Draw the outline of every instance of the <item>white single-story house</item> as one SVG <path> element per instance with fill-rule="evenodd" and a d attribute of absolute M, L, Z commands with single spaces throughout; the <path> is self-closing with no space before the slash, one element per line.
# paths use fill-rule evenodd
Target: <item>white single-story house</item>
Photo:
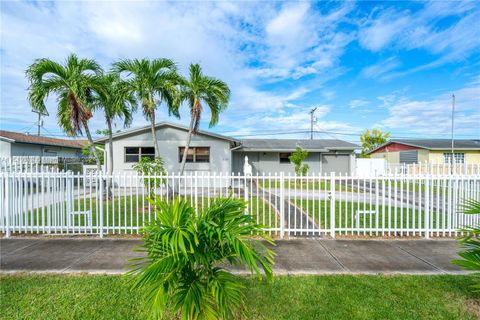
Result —
<path fill-rule="evenodd" d="M 78 158 L 78 160 L 81 156 L 81 149 L 88 143 L 84 140 L 76 140 L 60 139 L 42 136 L 33 135 L 9 131 L 0 130 L 0 158 L 33 157 L 39 157 Z"/>
<path fill-rule="evenodd" d="M 287 157 L 299 146 L 307 150 L 309 154 L 305 162 L 310 167 L 309 174 L 337 172 L 346 173 L 352 173 L 355 163 L 355 157 L 354 150 L 359 147 L 354 144 L 340 140 L 332 139 L 316 139 L 312 140 L 292 139 L 254 139 L 242 140 L 206 131 L 201 131 L 192 137 L 186 164 L 186 171 L 190 172 L 194 171 L 215 173 L 243 173 L 244 157 L 248 156 L 254 174 L 282 172 L 289 173 L 295 172 Z M 150 125 L 145 127 L 124 131 L 113 135 L 113 166 L 114 172 L 126 172 L 133 171 L 133 166 L 142 157 L 154 157 L 154 150 Z M 179 172 L 183 150 L 185 146 L 189 129 L 184 126 L 167 122 L 161 122 L 156 125 L 156 132 L 160 148 L 160 155 L 164 161 L 166 170 L 170 172 Z M 108 167 L 109 149 L 106 145 L 105 152 L 105 157 Z M 102 138 L 95 141 L 97 143 L 107 143 L 109 138 Z"/>

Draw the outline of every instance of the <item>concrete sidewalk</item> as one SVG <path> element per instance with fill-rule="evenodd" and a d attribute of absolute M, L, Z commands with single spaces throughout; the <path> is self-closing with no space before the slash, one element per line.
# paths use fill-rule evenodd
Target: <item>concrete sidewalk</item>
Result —
<path fill-rule="evenodd" d="M 330 274 L 334 273 L 373 274 L 466 274 L 467 272 L 451 264 L 450 260 L 455 259 L 458 248 L 455 240 L 330 240 L 309 239 L 277 240 L 276 254 L 275 274 Z M 73 239 L 12 238 L 0 240 L 0 268 L 2 272 L 100 273 L 124 273 L 129 259 L 141 256 L 141 254 L 134 251 L 135 247 L 141 244 L 141 240 L 113 239 L 87 239 L 83 238 Z M 244 273 L 244 270 L 234 270 L 239 273 Z"/>

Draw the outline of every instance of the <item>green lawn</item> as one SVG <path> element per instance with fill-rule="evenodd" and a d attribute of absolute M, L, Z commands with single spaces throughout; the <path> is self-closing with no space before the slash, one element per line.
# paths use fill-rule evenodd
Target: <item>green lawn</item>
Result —
<path fill-rule="evenodd" d="M 146 196 L 119 196 L 107 201 L 103 201 L 103 226 L 111 228 L 111 232 L 132 233 L 128 228 L 131 226 L 140 226 L 154 217 L 154 209 L 148 201 Z M 35 209 L 32 216 L 29 211 L 22 219 L 26 218 L 29 223 L 33 222 L 33 226 L 48 224 L 48 213 L 50 210 L 50 224 L 57 225 L 66 224 L 66 205 L 64 202 L 62 207 L 61 205 L 51 206 L 47 206 L 41 209 Z M 258 223 L 274 227 L 278 226 L 278 216 L 273 208 L 268 202 L 256 197 L 250 197 L 247 202 L 248 213 L 255 217 Z M 95 226 L 99 225 L 99 221 L 100 203 L 94 199 L 74 199 L 74 211 L 92 211 L 92 221 L 91 225 L 89 224 L 85 215 L 79 215 L 73 216 L 70 225 L 78 226 Z M 196 198 L 188 196 L 180 196 L 180 198 L 190 202 L 193 207 L 197 203 L 199 208 L 204 208 L 214 201 L 214 199 L 200 196 Z M 53 220 L 53 216 L 57 217 L 57 224 Z M 36 227 L 32 228 L 35 232 Z"/>
<path fill-rule="evenodd" d="M 405 208 L 401 209 L 398 203 L 396 211 L 393 202 L 389 213 L 388 206 L 388 199 L 386 199 L 385 207 L 379 201 L 378 210 L 374 201 L 371 207 L 369 203 L 341 201 L 335 201 L 335 218 L 337 227 L 341 226 L 351 228 L 353 223 L 354 227 L 374 229 L 378 218 L 378 226 L 386 228 L 423 228 L 425 224 L 424 210 L 417 208 Z M 317 224 L 320 224 L 322 228 L 330 229 L 330 201 L 320 200 L 315 200 L 297 199 L 296 205 L 311 216 Z M 443 226 L 444 218 L 441 213 L 437 215 L 436 211 L 432 216 L 430 222 L 430 226 Z M 361 214 L 355 217 L 357 211 L 375 211 L 377 214 Z M 319 217 L 319 209 L 320 211 L 320 220 Z"/>
<path fill-rule="evenodd" d="M 246 297 L 248 306 L 247 319 L 392 319 L 404 320 L 409 319 L 476 319 L 471 306 L 474 299 L 479 299 L 480 295 L 470 293 L 467 288 L 474 281 L 474 276 L 377 276 L 329 275 L 331 276 L 276 277 L 271 285 L 250 278 L 244 280 L 247 285 Z M 119 276 L 1 275 L 0 280 L 1 319 L 145 319 L 148 315 L 142 304 L 141 292 L 129 290 L 124 278 Z M 166 319 L 179 319 L 172 316 Z"/>

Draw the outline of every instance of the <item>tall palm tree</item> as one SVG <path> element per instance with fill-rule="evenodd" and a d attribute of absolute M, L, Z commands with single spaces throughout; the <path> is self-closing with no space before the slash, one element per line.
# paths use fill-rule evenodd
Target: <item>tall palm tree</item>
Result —
<path fill-rule="evenodd" d="M 153 141 L 155 149 L 155 154 L 159 156 L 159 147 L 155 127 L 155 113 L 156 107 L 162 103 L 166 104 L 169 114 L 179 117 L 178 108 L 175 103 L 176 99 L 178 76 L 176 70 L 176 65 L 171 59 L 163 59 L 150 60 L 146 59 L 122 60 L 113 64 L 113 71 L 120 75 L 126 72 L 127 76 L 125 80 L 130 91 L 135 95 L 142 105 L 144 115 L 150 122 Z"/>
<path fill-rule="evenodd" d="M 187 101 L 190 109 L 191 118 L 189 128 L 187 140 L 182 158 L 181 167 L 181 174 L 184 173 L 188 150 L 190 145 L 192 135 L 197 133 L 201 118 L 203 109 L 203 103 L 209 107 L 211 115 L 209 126 L 213 127 L 218 121 L 219 114 L 227 108 L 228 103 L 230 96 L 230 89 L 226 83 L 218 79 L 204 75 L 201 68 L 198 64 L 191 64 L 189 70 L 189 79 L 182 79 L 180 97 L 180 102 Z"/>
<path fill-rule="evenodd" d="M 80 59 L 74 54 L 70 54 L 64 64 L 59 63 L 49 59 L 38 59 L 25 71 L 30 84 L 28 98 L 33 109 L 37 111 L 46 111 L 45 101 L 51 93 L 57 95 L 57 116 L 59 125 L 69 136 L 77 136 L 82 134 L 82 129 L 84 129 L 90 144 L 91 155 L 93 154 L 97 165 L 97 169 L 101 172 L 101 165 L 99 156 L 96 149 L 89 129 L 88 122 L 92 115 L 92 106 L 91 101 L 94 94 L 102 90 L 102 81 L 100 77 L 102 70 L 98 63 L 90 59 Z"/>
<path fill-rule="evenodd" d="M 95 108 L 101 109 L 104 112 L 107 129 L 109 149 L 108 170 L 110 176 L 113 172 L 113 131 L 112 124 L 115 119 L 122 119 L 124 127 L 128 127 L 132 121 L 132 115 L 136 108 L 136 100 L 127 83 L 121 80 L 117 73 L 109 73 L 102 76 L 103 84 L 103 89 L 94 99 Z"/>

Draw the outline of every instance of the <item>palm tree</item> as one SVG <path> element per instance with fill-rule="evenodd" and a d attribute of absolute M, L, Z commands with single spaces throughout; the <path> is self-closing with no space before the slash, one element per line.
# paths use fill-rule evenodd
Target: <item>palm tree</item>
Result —
<path fill-rule="evenodd" d="M 203 75 L 201 67 L 197 64 L 191 64 L 189 70 L 189 79 L 182 79 L 181 85 L 180 102 L 187 101 L 189 105 L 191 117 L 188 134 L 187 141 L 182 158 L 181 167 L 181 174 L 185 173 L 184 172 L 188 151 L 192 135 L 197 133 L 200 122 L 203 109 L 203 102 L 210 108 L 211 116 L 209 126 L 212 127 L 218 122 L 219 113 L 227 108 L 228 103 L 230 96 L 230 89 L 226 83 L 218 79 Z"/>
<path fill-rule="evenodd" d="M 122 60 L 113 64 L 113 72 L 118 74 L 127 73 L 126 83 L 129 89 L 137 98 L 141 103 L 145 117 L 150 121 L 152 136 L 155 149 L 155 154 L 159 156 L 159 147 L 155 127 L 155 108 L 162 103 L 166 104 L 169 113 L 179 117 L 178 108 L 175 103 L 176 100 L 178 77 L 175 63 L 169 59 L 156 59 L 152 60 L 142 59 L 127 60 Z"/>
<path fill-rule="evenodd" d="M 57 95 L 57 116 L 59 125 L 69 136 L 77 136 L 82 134 L 82 129 L 84 129 L 90 144 L 91 155 L 93 154 L 99 171 L 101 171 L 101 165 L 99 156 L 93 142 L 87 121 L 92 117 L 91 109 L 92 109 L 91 99 L 95 92 L 101 91 L 102 87 L 101 75 L 102 70 L 98 63 L 90 59 L 80 59 L 74 54 L 70 54 L 64 64 L 59 63 L 49 59 L 38 59 L 25 71 L 30 84 L 28 98 L 33 109 L 41 112 L 46 110 L 45 101 L 51 93 Z"/>
<path fill-rule="evenodd" d="M 103 84 L 103 89 L 95 98 L 95 108 L 103 110 L 107 127 L 109 149 L 108 172 L 110 176 L 113 172 L 113 131 L 112 124 L 115 119 L 123 119 L 123 123 L 124 127 L 128 127 L 132 121 L 132 115 L 136 108 L 136 100 L 131 91 L 130 91 L 126 82 L 121 80 L 117 73 L 109 73 L 102 76 Z"/>
<path fill-rule="evenodd" d="M 226 263 L 246 266 L 251 273 L 261 277 L 263 270 L 267 280 L 271 280 L 275 253 L 258 240 L 262 239 L 273 246 L 275 244 L 255 221 L 254 217 L 245 214 L 245 201 L 229 198 L 216 200 L 197 214 L 187 201 L 179 199 L 169 203 L 163 201 L 158 197 L 154 200 L 150 200 L 155 209 L 155 219 L 144 228 L 142 251 L 146 253 L 145 257 L 136 259 L 129 274 L 133 279 L 132 287 L 144 289 L 154 318 L 160 318 L 167 307 L 175 315 L 181 315 L 181 319 L 233 319 L 238 311 L 243 311 L 245 302 L 244 285 L 241 280 L 225 268 Z M 257 239 L 252 238 L 252 234 L 256 235 Z"/>

